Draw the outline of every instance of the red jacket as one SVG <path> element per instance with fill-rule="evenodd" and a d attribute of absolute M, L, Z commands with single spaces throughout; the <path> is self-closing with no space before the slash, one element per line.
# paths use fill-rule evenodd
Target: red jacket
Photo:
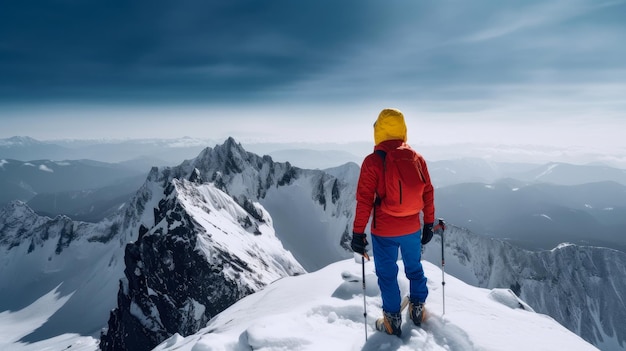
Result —
<path fill-rule="evenodd" d="M 414 233 L 421 229 L 420 214 L 403 217 L 395 217 L 384 212 L 380 209 L 380 205 L 375 205 L 376 193 L 383 197 L 385 193 L 385 187 L 383 177 L 383 160 L 381 156 L 373 152 L 364 159 L 361 167 L 356 196 L 357 203 L 353 229 L 354 233 L 365 233 L 365 229 L 372 214 L 371 233 L 380 236 L 399 236 Z M 422 211 L 424 223 L 434 223 L 434 192 L 425 160 L 420 155 L 420 161 L 426 184 L 424 189 L 423 196 L 424 207 Z M 403 144 L 404 140 L 386 140 L 375 146 L 374 150 L 382 150 L 386 152 Z"/>

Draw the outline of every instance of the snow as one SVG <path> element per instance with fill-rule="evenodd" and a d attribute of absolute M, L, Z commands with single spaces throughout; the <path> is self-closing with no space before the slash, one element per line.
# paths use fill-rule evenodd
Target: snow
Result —
<path fill-rule="evenodd" d="M 97 350 L 97 340 L 91 337 L 84 337 L 77 334 L 65 334 L 53 337 L 44 341 L 29 344 L 18 341 L 23 337 L 31 333 L 42 325 L 71 298 L 71 295 L 61 297 L 58 285 L 56 288 L 35 301 L 30 305 L 18 311 L 5 311 L 0 314 L 0 350 L 7 351 L 30 351 L 53 350 L 62 350 L 71 347 L 71 350 L 88 351 Z"/>
<path fill-rule="evenodd" d="M 130 307 L 130 313 L 141 322 L 142 325 L 149 330 L 153 330 L 163 326 L 157 325 L 160 323 L 159 312 L 155 307 L 152 308 L 149 315 L 145 315 L 141 309 L 139 305 L 132 301 Z"/>
<path fill-rule="evenodd" d="M 39 165 L 39 170 L 46 172 L 52 173 L 55 171 L 51 169 L 45 165 L 41 164 L 43 165 Z"/>
<path fill-rule="evenodd" d="M 202 317 L 206 308 L 204 305 L 193 299 L 191 299 L 193 304 L 193 306 L 194 316 L 195 320 L 200 320 Z"/>
<path fill-rule="evenodd" d="M 269 351 L 300 350 L 379 350 L 481 351 L 500 350 L 516 351 L 540 350 L 598 350 L 547 316 L 536 313 L 507 289 L 482 289 L 471 286 L 450 275 L 445 274 L 445 315 L 443 315 L 442 271 L 430 262 L 423 262 L 430 292 L 427 302 L 428 317 L 420 329 L 404 322 L 402 339 L 373 330 L 373 322 L 381 316 L 381 301 L 372 261 L 365 264 L 366 285 L 364 299 L 360 260 L 347 259 L 329 265 L 315 272 L 280 279 L 258 292 L 244 298 L 215 317 L 198 333 L 185 337 L 175 334 L 153 350 L 158 351 L 234 351 L 246 349 Z M 17 342 L 19 338 L 31 332 L 63 305 L 68 297 L 61 298 L 55 289 L 21 311 L 0 313 L 0 349 L 10 351 L 54 350 L 68 349 L 86 351 L 98 351 L 98 342 L 95 338 L 71 334 L 64 334 L 31 344 Z M 400 272 L 399 282 L 403 295 L 408 292 L 408 282 Z M 194 302 L 194 310 L 197 314 L 204 307 Z M 364 302 L 367 309 L 367 325 L 364 316 Z M 136 312 L 149 321 L 138 308 Z M 402 262 L 398 262 L 402 273 Z"/>
<path fill-rule="evenodd" d="M 551 164 L 545 171 L 535 177 L 535 180 L 541 179 L 541 178 L 550 174 L 554 171 L 555 168 L 559 166 L 559 164 L 554 163 L 556 164 Z"/>
<path fill-rule="evenodd" d="M 542 217 L 547 219 L 551 221 L 553 221 L 551 217 L 546 214 L 537 214 L 539 215 L 534 215 L 537 216 Z"/>
<path fill-rule="evenodd" d="M 71 295 L 61 297 L 57 287 L 41 297 L 27 307 L 15 312 L 7 311 L 0 313 L 0 325 L 3 325 L 0 329 L 0 348 L 4 349 L 3 343 L 15 342 L 24 336 L 29 334 L 32 330 L 37 328 L 44 324 L 46 320 L 67 302 Z"/>
<path fill-rule="evenodd" d="M 524 350 L 598 350 L 548 317 L 517 306 L 527 306 L 508 290 L 490 290 L 473 287 L 446 274 L 446 314 L 442 316 L 443 298 L 441 288 L 441 269 L 430 263 L 424 262 L 430 294 L 427 304 L 428 318 L 421 329 L 404 322 L 402 339 L 373 330 L 374 319 L 381 317 L 381 302 L 372 262 L 366 263 L 366 287 L 367 325 L 363 314 L 364 302 L 360 263 L 348 259 L 331 264 L 316 272 L 280 279 L 262 290 L 241 300 L 211 320 L 206 327 L 193 335 L 186 337 L 175 335 L 154 349 L 158 351 L 221 351 L 250 349 L 267 351 L 300 350 L 472 350 Z M 400 284 L 403 294 L 408 291 L 408 281 L 399 273 Z M 365 341 L 365 328 L 369 337 Z"/>
<path fill-rule="evenodd" d="M 264 221 L 258 223 L 258 235 L 242 230 L 240 220 L 248 217 L 248 213 L 236 203 L 230 196 L 216 188 L 213 184 L 197 185 L 185 180 L 176 180 L 172 181 L 176 188 L 176 195 L 181 204 L 199 226 L 203 227 L 207 235 L 199 235 L 196 249 L 204 253 L 207 261 L 212 262 L 219 257 L 221 251 L 227 252 L 245 262 L 250 270 L 254 272 L 254 276 L 240 275 L 233 265 L 238 263 L 225 263 L 224 273 L 234 280 L 246 280 L 249 286 L 258 286 L 261 282 L 268 283 L 290 274 L 284 270 L 290 264 L 283 264 L 290 261 L 297 264 L 291 253 L 285 252 L 281 242 L 276 238 L 271 217 L 267 211 L 261 207 L 255 207 L 261 211 Z M 258 257 L 263 257 L 266 261 L 260 261 Z"/>
<path fill-rule="evenodd" d="M 554 252 L 563 249 L 570 246 L 575 246 L 574 244 L 570 243 L 562 243 L 558 245 L 553 249 L 550 251 Z"/>

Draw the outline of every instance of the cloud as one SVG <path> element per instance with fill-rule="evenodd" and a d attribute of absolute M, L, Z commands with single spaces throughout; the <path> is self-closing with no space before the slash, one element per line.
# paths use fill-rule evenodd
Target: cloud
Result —
<path fill-rule="evenodd" d="M 0 9 L 0 111 L 4 118 L 3 132 L 21 136 L 25 127 L 41 136 L 57 121 L 71 121 L 77 130 L 88 131 L 93 119 L 105 121 L 101 130 L 114 135 L 144 128 L 147 123 L 177 118 L 205 123 L 200 131 L 223 137 L 235 132 L 252 137 L 268 123 L 272 137 L 301 137 L 303 122 L 310 137 L 315 129 L 317 139 L 351 137 L 346 131 L 367 119 L 357 134 L 370 138 L 369 121 L 382 107 L 397 106 L 427 124 L 435 120 L 467 133 L 467 125 L 522 121 L 527 122 L 598 119 L 606 126 L 625 117 L 626 73 L 626 46 L 619 45 L 626 34 L 625 1 L 558 0 L 554 1 L 524 0 L 500 2 L 368 0 L 272 1 L 203 1 L 199 0 L 110 2 L 95 1 L 57 2 L 39 0 L 34 2 L 4 2 Z M 178 125 L 157 132 L 191 135 Z M 342 126 L 327 133 L 329 121 Z M 31 123 L 25 126 L 20 121 L 26 117 Z"/>
<path fill-rule="evenodd" d="M 561 0 L 559 1 L 548 1 L 537 4 L 529 3 L 529 5 L 508 9 L 496 14 L 495 18 L 486 23 L 485 27 L 474 33 L 467 36 L 464 40 L 471 42 L 479 42 L 498 38 L 522 31 L 527 30 L 546 25 L 553 25 L 580 14 L 584 11 L 580 7 L 581 1 L 571 1 Z"/>
<path fill-rule="evenodd" d="M 44 98 L 48 96 L 65 98 L 112 97 L 175 99 L 193 98 L 214 99 L 248 97 L 323 70 L 354 44 L 368 39 L 372 32 L 369 28 L 377 15 L 385 13 L 384 5 L 375 1 L 334 1 L 298 2 L 280 0 L 269 2 L 241 1 L 217 2 L 193 0 L 189 1 L 140 1 L 125 3 L 88 1 L 67 3 L 36 1 L 37 4 L 18 2 L 3 4 L 4 11 L 0 11 L 0 75 L 4 77 L 0 90 L 5 96 Z"/>

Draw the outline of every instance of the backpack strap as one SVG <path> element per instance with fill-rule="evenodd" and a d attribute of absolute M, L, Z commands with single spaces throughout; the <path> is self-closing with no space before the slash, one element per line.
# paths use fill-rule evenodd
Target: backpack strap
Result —
<path fill-rule="evenodd" d="M 386 157 L 386 152 L 383 150 L 378 149 L 378 150 L 373 151 L 377 154 L 382 158 L 383 164 L 383 169 L 382 167 L 383 174 L 383 178 L 385 175 Z M 380 204 L 381 200 L 381 199 L 377 193 L 376 195 L 375 204 Z"/>
<path fill-rule="evenodd" d="M 382 158 L 384 164 L 386 157 L 386 152 L 384 150 L 376 149 L 378 150 L 373 151 L 377 154 Z"/>
<path fill-rule="evenodd" d="M 382 200 L 378 193 L 376 193 L 376 197 L 374 202 L 372 224 L 373 228 L 376 228 L 376 207 L 380 205 L 382 201 Z M 384 177 L 385 168 L 386 152 L 383 150 L 378 149 L 373 152 L 377 154 L 382 158 L 383 164 L 383 175 Z"/>

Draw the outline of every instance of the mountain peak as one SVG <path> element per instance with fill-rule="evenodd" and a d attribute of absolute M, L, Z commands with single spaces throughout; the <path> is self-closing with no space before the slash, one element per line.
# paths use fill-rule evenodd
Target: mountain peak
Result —
<path fill-rule="evenodd" d="M 261 159 L 266 160 L 255 154 L 246 151 L 240 143 L 236 142 L 234 138 L 230 137 L 222 144 L 217 145 L 213 148 L 207 148 L 202 151 L 197 158 L 192 161 L 192 167 L 196 168 L 204 175 L 211 173 L 206 179 L 214 180 L 215 171 L 222 176 L 243 173 L 247 168 L 257 169 L 260 167 Z"/>
<path fill-rule="evenodd" d="M 11 202 L 2 208 L 0 208 L 0 218 L 2 218 L 2 221 L 0 221 L 0 225 L 8 219 L 12 217 L 14 218 L 18 217 L 20 218 L 29 217 L 35 215 L 35 213 L 24 201 L 16 200 Z"/>
<path fill-rule="evenodd" d="M 42 142 L 28 136 L 15 136 L 8 138 L 4 139 L 0 139 L 0 145 L 13 146 L 25 146 L 30 145 L 43 144 Z"/>
<path fill-rule="evenodd" d="M 247 152 L 240 143 L 239 143 L 232 137 L 228 137 L 225 141 L 221 146 L 216 146 L 215 149 L 218 150 L 222 150 L 225 152 L 229 152 L 233 154 L 241 155 L 246 153 Z"/>

